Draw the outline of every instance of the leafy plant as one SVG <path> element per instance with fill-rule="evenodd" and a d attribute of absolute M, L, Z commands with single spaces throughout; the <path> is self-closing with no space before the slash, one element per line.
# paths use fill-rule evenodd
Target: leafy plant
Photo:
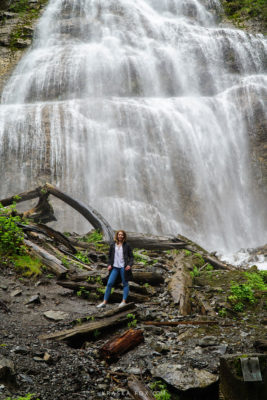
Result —
<path fill-rule="evenodd" d="M 25 253 L 25 248 L 23 244 L 24 235 L 22 230 L 17 224 L 21 222 L 21 218 L 16 213 L 16 203 L 14 203 L 8 207 L 3 207 L 0 202 L 0 254 L 4 255 L 21 254 Z"/>
<path fill-rule="evenodd" d="M 223 318 L 225 318 L 227 316 L 227 312 L 225 308 L 221 308 L 218 312 L 218 315 Z"/>
<path fill-rule="evenodd" d="M 190 273 L 191 276 L 194 280 L 194 278 L 199 276 L 200 274 L 200 273 L 197 267 L 194 265 L 193 268 L 192 272 L 191 270 Z"/>
<path fill-rule="evenodd" d="M 97 329 L 95 329 L 93 332 L 94 338 L 96 338 L 102 333 Z"/>
<path fill-rule="evenodd" d="M 144 265 L 148 265 L 148 261 L 147 256 L 141 254 L 136 250 L 133 251 L 134 258 L 137 263 L 140 263 Z"/>
<path fill-rule="evenodd" d="M 86 290 L 85 287 L 81 286 L 80 288 L 81 289 L 76 292 L 77 296 L 82 297 L 89 297 L 90 293 L 90 291 Z"/>
<path fill-rule="evenodd" d="M 185 256 L 190 256 L 192 254 L 191 251 L 190 251 L 186 249 L 182 250 L 184 251 Z"/>
<path fill-rule="evenodd" d="M 10 397 L 6 398 L 5 400 L 30 400 L 36 395 L 34 394 L 29 394 L 31 393 L 28 394 L 24 397 L 19 397 L 15 399 L 14 397 L 13 399 Z M 40 400 L 39 398 L 35 398 L 35 400 Z"/>
<path fill-rule="evenodd" d="M 81 252 L 79 252 L 75 254 L 75 257 L 79 259 L 81 261 L 86 264 L 89 264 L 90 262 L 89 258 L 83 253 Z"/>
<path fill-rule="evenodd" d="M 127 319 L 129 320 L 128 324 L 127 324 L 129 328 L 132 327 L 136 327 L 137 323 L 137 320 L 134 314 L 129 313 L 128 315 L 127 313 Z"/>
<path fill-rule="evenodd" d="M 171 398 L 171 394 L 168 392 L 166 384 L 160 380 L 159 380 L 150 384 L 150 388 L 152 389 L 153 393 L 154 396 L 156 400 L 170 400 Z"/>
<path fill-rule="evenodd" d="M 12 257 L 12 260 L 17 271 L 22 272 L 23 276 L 28 277 L 32 277 L 32 276 L 36 277 L 42 274 L 42 263 L 38 258 L 25 254 L 21 255 L 16 255 Z"/>

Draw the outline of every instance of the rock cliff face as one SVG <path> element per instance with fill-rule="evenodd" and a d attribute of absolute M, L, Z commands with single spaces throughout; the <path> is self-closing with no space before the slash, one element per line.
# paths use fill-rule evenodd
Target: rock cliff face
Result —
<path fill-rule="evenodd" d="M 5 82 L 10 75 L 13 69 L 20 59 L 26 48 L 31 44 L 33 36 L 35 24 L 44 7 L 48 0 L 27 0 L 29 1 L 21 0 L 0 0 L 0 93 Z"/>

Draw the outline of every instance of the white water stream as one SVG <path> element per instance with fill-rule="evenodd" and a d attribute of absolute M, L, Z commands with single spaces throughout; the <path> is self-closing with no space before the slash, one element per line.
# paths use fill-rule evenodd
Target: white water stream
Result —
<path fill-rule="evenodd" d="M 217 250 L 225 255 L 244 247 L 254 247 L 266 243 L 266 208 L 251 168 L 251 157 L 249 137 L 251 127 L 255 122 L 255 107 L 266 113 L 267 107 L 267 77 L 264 73 L 264 57 L 266 62 L 267 42 L 262 35 L 250 35 L 240 31 L 216 25 L 215 12 L 220 6 L 218 1 L 176 0 L 51 0 L 40 20 L 33 45 L 18 65 L 3 92 L 0 110 L 0 144 L 1 197 L 36 187 L 40 183 L 49 181 L 101 212 L 112 226 L 140 232 L 184 234 L 210 250 Z M 64 210 L 65 230 L 88 231 L 89 227 L 71 212 Z"/>

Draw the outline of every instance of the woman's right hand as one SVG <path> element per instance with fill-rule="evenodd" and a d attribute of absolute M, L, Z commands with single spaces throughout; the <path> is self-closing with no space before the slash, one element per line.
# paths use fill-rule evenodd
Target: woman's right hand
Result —
<path fill-rule="evenodd" d="M 111 272 L 112 267 L 110 264 L 108 267 L 109 272 L 110 270 Z"/>

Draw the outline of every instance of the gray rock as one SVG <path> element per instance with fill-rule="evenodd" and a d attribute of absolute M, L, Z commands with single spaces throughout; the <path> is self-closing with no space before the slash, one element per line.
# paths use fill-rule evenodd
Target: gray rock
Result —
<path fill-rule="evenodd" d="M 29 300 L 24 304 L 28 305 L 26 304 L 32 304 L 32 303 L 36 304 L 40 304 L 41 302 L 40 297 L 38 294 L 36 295 L 31 296 Z"/>
<path fill-rule="evenodd" d="M 217 338 L 214 336 L 207 336 L 205 337 L 200 340 L 199 339 L 198 345 L 202 347 L 214 346 L 218 345 L 218 338 Z"/>
<path fill-rule="evenodd" d="M 15 297 L 21 295 L 22 294 L 22 290 L 20 289 L 15 289 L 17 290 L 13 290 L 10 295 L 12 296 L 10 297 Z"/>
<path fill-rule="evenodd" d="M 205 370 L 203 370 L 188 368 L 184 369 L 183 371 L 178 368 L 177 364 L 172 365 L 168 363 L 164 363 L 153 368 L 151 372 L 154 377 L 161 378 L 174 387 L 182 391 L 185 391 L 191 389 L 204 388 L 209 386 L 218 380 L 218 376 L 211 373 Z"/>
<path fill-rule="evenodd" d="M 67 318 L 68 318 L 69 314 L 61 311 L 57 311 L 49 310 L 50 311 L 46 311 L 44 314 L 45 317 L 51 320 L 58 321 L 63 320 Z"/>
<path fill-rule="evenodd" d="M 25 355 L 29 353 L 29 351 L 26 347 L 22 346 L 16 346 L 12 351 L 17 354 L 20 354 Z"/>

